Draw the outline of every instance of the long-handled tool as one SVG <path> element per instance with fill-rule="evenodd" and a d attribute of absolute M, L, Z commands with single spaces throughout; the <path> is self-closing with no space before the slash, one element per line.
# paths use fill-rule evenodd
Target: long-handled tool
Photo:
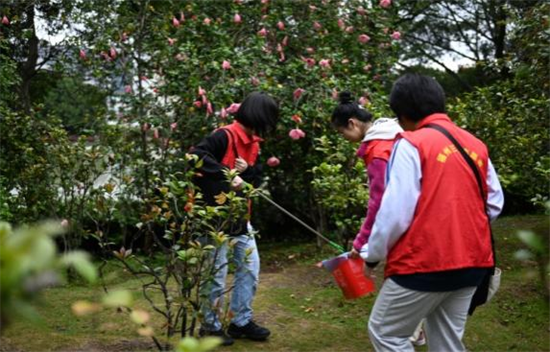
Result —
<path fill-rule="evenodd" d="M 284 208 L 275 202 L 267 196 L 261 192 L 257 192 L 261 197 L 273 205 L 284 213 L 289 216 L 296 221 L 320 238 L 327 242 L 331 246 L 337 250 L 341 253 L 345 253 L 343 247 L 332 241 L 311 227 L 301 220 Z"/>

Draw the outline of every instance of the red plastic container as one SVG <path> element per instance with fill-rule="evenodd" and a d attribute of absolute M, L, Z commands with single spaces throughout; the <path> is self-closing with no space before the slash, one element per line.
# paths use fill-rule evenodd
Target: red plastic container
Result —
<path fill-rule="evenodd" d="M 332 273 L 338 285 L 341 289 L 346 299 L 353 299 L 361 297 L 375 290 L 375 286 L 373 281 L 365 276 L 364 271 L 364 262 L 361 258 L 353 259 L 348 258 L 340 263 Z"/>

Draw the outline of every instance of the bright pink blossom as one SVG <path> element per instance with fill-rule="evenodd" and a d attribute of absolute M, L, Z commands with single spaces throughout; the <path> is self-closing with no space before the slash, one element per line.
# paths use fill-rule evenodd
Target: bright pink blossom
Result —
<path fill-rule="evenodd" d="M 175 17 L 173 17 L 172 22 L 173 26 L 177 28 L 180 26 L 180 21 Z"/>
<path fill-rule="evenodd" d="M 4 15 L 2 19 L 2 24 L 5 25 L 10 25 L 10 22 L 7 16 Z"/>
<path fill-rule="evenodd" d="M 205 18 L 203 21 L 204 24 L 208 26 L 208 24 L 209 26 L 212 20 L 208 18 Z"/>
<path fill-rule="evenodd" d="M 312 58 L 308 58 L 302 57 L 302 59 L 306 64 L 309 68 L 314 67 L 316 63 L 314 59 Z"/>
<path fill-rule="evenodd" d="M 298 128 L 296 128 L 289 131 L 289 137 L 293 139 L 293 140 L 297 140 L 305 137 L 305 132 Z"/>
<path fill-rule="evenodd" d="M 313 25 L 313 27 L 315 30 L 319 30 L 323 27 L 322 26 L 319 22 L 315 21 Z"/>
<path fill-rule="evenodd" d="M 401 33 L 399 31 L 395 31 L 391 34 L 391 38 L 395 40 L 399 40 L 401 37 Z"/>
<path fill-rule="evenodd" d="M 231 65 L 229 61 L 225 60 L 222 63 L 222 69 L 227 70 L 231 69 Z"/>
<path fill-rule="evenodd" d="M 226 119 L 228 114 L 226 109 L 224 108 L 222 108 L 220 112 L 220 118 L 225 119 Z"/>
<path fill-rule="evenodd" d="M 239 109 L 241 104 L 239 103 L 232 103 L 227 109 L 227 113 L 232 114 L 236 114 Z"/>
<path fill-rule="evenodd" d="M 206 95 L 202 95 L 201 97 L 202 101 L 203 106 L 204 105 L 208 103 L 208 100 Z"/>
<path fill-rule="evenodd" d="M 341 19 L 339 19 L 337 23 L 339 28 L 342 29 L 346 28 L 345 27 L 345 22 Z"/>
<path fill-rule="evenodd" d="M 209 101 L 206 105 L 206 115 L 209 116 L 213 114 L 213 108 L 211 103 Z"/>
<path fill-rule="evenodd" d="M 363 44 L 364 44 L 370 41 L 370 37 L 369 36 L 365 34 L 362 34 L 358 36 L 358 41 Z"/>
<path fill-rule="evenodd" d="M 159 132 L 158 128 L 155 128 L 153 131 L 153 135 L 154 139 L 158 139 L 159 137 Z"/>
<path fill-rule="evenodd" d="M 130 85 L 126 85 L 125 88 L 125 93 L 132 93 L 132 86 Z"/>
<path fill-rule="evenodd" d="M 117 52 L 115 48 L 113 47 L 111 47 L 109 52 L 109 56 L 113 59 L 115 59 L 117 56 Z"/>
<path fill-rule="evenodd" d="M 387 7 L 391 6 L 391 0 L 381 0 L 379 4 L 382 8 L 389 8 Z"/>
<path fill-rule="evenodd" d="M 291 118 L 294 122 L 298 123 L 302 123 L 302 119 L 300 115 L 296 114 L 294 114 Z"/>
<path fill-rule="evenodd" d="M 268 31 L 264 28 L 263 28 L 257 32 L 258 35 L 264 37 L 267 35 Z"/>
<path fill-rule="evenodd" d="M 287 46 L 288 44 L 288 36 L 285 36 L 282 41 L 281 43 L 283 46 Z"/>
<path fill-rule="evenodd" d="M 273 156 L 267 160 L 267 165 L 271 167 L 275 167 L 279 165 L 280 164 L 280 160 L 277 157 Z"/>
<path fill-rule="evenodd" d="M 369 102 L 367 98 L 363 96 L 362 96 L 358 99 L 358 103 L 363 106 L 365 106 Z"/>
<path fill-rule="evenodd" d="M 168 42 L 171 47 L 174 43 L 175 43 L 176 39 L 170 38 L 168 38 Z"/>
<path fill-rule="evenodd" d="M 198 95 L 203 96 L 207 93 L 206 92 L 200 85 L 198 88 Z"/>
<path fill-rule="evenodd" d="M 80 49 L 79 53 L 79 57 L 83 60 L 86 60 L 87 56 L 86 55 L 86 51 L 84 49 Z"/>
<path fill-rule="evenodd" d="M 195 107 L 200 109 L 202 106 L 202 102 L 200 100 L 196 100 L 198 101 L 193 102 L 193 104 Z"/>
<path fill-rule="evenodd" d="M 326 68 L 330 68 L 330 60 L 328 59 L 323 59 L 319 61 L 319 65 L 322 67 Z"/>
<path fill-rule="evenodd" d="M 356 10 L 358 11 L 356 12 L 363 16 L 366 14 L 366 10 L 361 6 L 359 6 Z"/>
<path fill-rule="evenodd" d="M 178 123 L 176 122 L 172 123 L 170 125 L 171 130 L 174 131 L 177 129 Z"/>
<path fill-rule="evenodd" d="M 301 96 L 305 90 L 301 88 L 297 88 L 293 93 L 294 100 L 298 100 Z"/>
<path fill-rule="evenodd" d="M 338 91 L 335 89 L 333 89 L 332 92 L 332 99 L 334 100 L 338 100 L 339 96 Z"/>
<path fill-rule="evenodd" d="M 345 30 L 348 34 L 349 32 L 350 34 L 354 32 L 354 28 L 353 26 L 349 26 L 348 27 L 347 26 Z"/>
<path fill-rule="evenodd" d="M 238 13 L 234 15 L 234 20 L 233 18 L 234 23 L 237 23 L 238 24 L 242 22 L 242 18 L 241 17 Z"/>
<path fill-rule="evenodd" d="M 284 22 L 280 21 L 277 23 L 277 27 L 279 30 L 283 30 L 285 29 L 285 25 Z"/>

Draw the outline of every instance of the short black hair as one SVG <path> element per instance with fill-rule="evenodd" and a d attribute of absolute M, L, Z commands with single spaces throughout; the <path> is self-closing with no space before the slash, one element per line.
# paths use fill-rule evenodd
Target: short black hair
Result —
<path fill-rule="evenodd" d="M 253 92 L 248 95 L 242 103 L 237 111 L 235 119 L 243 125 L 254 130 L 258 135 L 264 135 L 274 129 L 279 119 L 279 106 L 275 100 L 263 92 Z"/>
<path fill-rule="evenodd" d="M 372 114 L 363 108 L 363 107 L 353 100 L 350 92 L 345 91 L 339 94 L 339 98 L 340 102 L 338 106 L 333 110 L 331 123 L 335 127 L 347 127 L 350 118 L 355 118 L 359 120 L 364 122 L 368 122 L 372 120 Z"/>
<path fill-rule="evenodd" d="M 404 116 L 413 121 L 417 122 L 434 113 L 445 113 L 445 94 L 443 89 L 439 83 L 433 78 L 414 73 L 409 73 L 400 77 L 393 85 L 390 95 L 390 106 L 399 120 Z"/>

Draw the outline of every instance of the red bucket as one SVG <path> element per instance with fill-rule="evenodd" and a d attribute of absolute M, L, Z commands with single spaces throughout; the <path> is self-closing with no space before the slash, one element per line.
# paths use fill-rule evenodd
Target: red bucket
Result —
<path fill-rule="evenodd" d="M 352 299 L 361 297 L 375 290 L 375 286 L 373 281 L 365 276 L 364 271 L 364 262 L 361 258 L 353 259 L 348 258 L 340 263 L 332 272 L 337 283 L 341 289 L 346 299 Z"/>

